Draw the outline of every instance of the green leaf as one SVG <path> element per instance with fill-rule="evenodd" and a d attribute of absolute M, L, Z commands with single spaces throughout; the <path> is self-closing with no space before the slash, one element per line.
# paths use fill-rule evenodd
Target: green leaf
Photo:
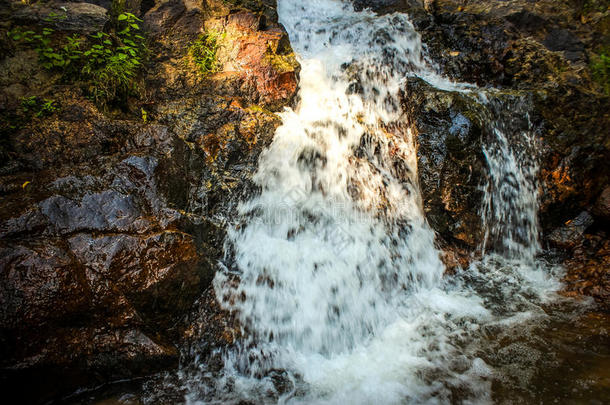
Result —
<path fill-rule="evenodd" d="M 120 14 L 118 17 L 118 21 L 123 21 L 127 19 L 128 17 L 127 15 L 123 13 L 124 14 Z"/>

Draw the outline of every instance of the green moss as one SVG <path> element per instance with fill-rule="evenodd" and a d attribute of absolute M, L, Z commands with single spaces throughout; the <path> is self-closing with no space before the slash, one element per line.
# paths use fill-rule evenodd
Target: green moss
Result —
<path fill-rule="evenodd" d="M 591 64 L 590 66 L 593 78 L 600 86 L 603 90 L 606 95 L 610 95 L 610 52 L 605 51 L 601 52 L 599 56 L 592 58 Z"/>
<path fill-rule="evenodd" d="M 126 9 L 126 0 L 113 0 L 109 11 L 109 15 L 112 22 L 116 22 L 118 18 L 118 16 L 129 10 Z"/>
<path fill-rule="evenodd" d="M 206 75 L 216 72 L 218 68 L 217 63 L 217 52 L 219 45 L 220 34 L 215 31 L 209 31 L 201 35 L 188 47 L 188 56 L 198 69 L 201 74 Z"/>
<path fill-rule="evenodd" d="M 287 54 L 279 55 L 275 53 L 268 49 L 265 56 L 274 69 L 280 73 L 289 72 L 295 71 L 299 66 L 295 54 L 291 52 Z"/>
<path fill-rule="evenodd" d="M 582 6 L 582 10 L 585 12 L 603 12 L 607 10 L 610 6 L 610 1 L 608 0 L 585 0 Z"/>
<path fill-rule="evenodd" d="M 248 110 L 254 113 L 260 113 L 269 114 L 273 114 L 271 111 L 261 106 L 256 104 L 251 104 L 253 105 L 248 106 Z"/>
<path fill-rule="evenodd" d="M 259 0 L 224 0 L 227 2 L 233 5 L 234 6 L 241 7 L 257 12 L 263 12 L 265 8 L 265 5 L 263 1 Z"/>

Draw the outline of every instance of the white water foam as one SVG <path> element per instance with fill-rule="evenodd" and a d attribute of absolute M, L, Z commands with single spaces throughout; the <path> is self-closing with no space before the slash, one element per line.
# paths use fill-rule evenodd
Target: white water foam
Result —
<path fill-rule="evenodd" d="M 490 229 L 486 240 L 500 240 L 510 253 L 500 249 L 458 276 L 443 278 L 445 269 L 434 246 L 434 234 L 425 221 L 417 178 L 416 142 L 405 122 L 399 102 L 399 92 L 405 76 L 417 75 L 440 89 L 466 91 L 473 86 L 453 83 L 437 74 L 423 59 L 420 37 L 404 14 L 379 16 L 367 11 L 356 13 L 348 4 L 335 0 L 279 0 L 278 10 L 302 66 L 298 108 L 282 113 L 283 125 L 278 129 L 272 144 L 261 156 L 255 180 L 262 192 L 239 207 L 240 224 L 229 231 L 227 246 L 227 271 L 218 273 L 213 284 L 221 304 L 236 313 L 247 337 L 235 348 L 223 354 L 224 367 L 210 388 L 195 376 L 188 381 L 188 403 L 238 403 L 244 399 L 256 403 L 353 404 L 448 403 L 455 402 L 490 403 L 490 379 L 494 371 L 475 354 L 478 333 L 485 327 L 544 315 L 535 302 L 557 286 L 533 262 L 537 249 L 536 190 L 530 179 L 537 167 L 529 162 L 524 170 L 498 125 L 497 139 L 485 149 L 491 173 L 487 191 L 485 217 Z M 503 183 L 510 176 L 515 186 L 507 192 Z M 508 208 L 519 216 L 514 220 L 503 211 Z M 516 239 L 513 227 L 521 227 Z M 203 363 L 199 369 L 210 375 Z M 528 260 L 520 260 L 525 249 Z M 508 296 L 512 305 L 503 305 Z"/>

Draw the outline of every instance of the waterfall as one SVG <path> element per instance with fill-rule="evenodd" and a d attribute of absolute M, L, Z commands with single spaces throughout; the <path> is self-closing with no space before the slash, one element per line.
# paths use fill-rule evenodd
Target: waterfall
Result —
<path fill-rule="evenodd" d="M 417 76 L 440 89 L 471 92 L 473 97 L 483 97 L 473 86 L 453 83 L 436 73 L 423 56 L 421 39 L 405 14 L 378 16 L 369 11 L 355 12 L 349 4 L 335 0 L 279 0 L 278 11 L 302 66 L 298 108 L 281 113 L 283 124 L 277 131 L 273 142 L 261 156 L 254 180 L 261 192 L 240 204 L 237 224 L 230 229 L 226 245 L 226 269 L 218 273 L 213 284 L 222 307 L 235 312 L 246 336 L 223 354 L 222 372 L 214 374 L 201 363 L 198 374 L 188 377 L 188 403 L 260 403 L 353 404 L 448 403 L 459 399 L 482 403 L 490 402 L 490 377 L 493 371 L 472 347 L 485 325 L 513 322 L 537 311 L 535 302 L 557 286 L 535 262 L 537 243 L 535 159 L 527 155 L 533 148 L 515 149 L 512 136 L 531 146 L 534 135 L 526 128 L 515 134 L 512 127 L 501 120 L 493 121 L 494 135 L 484 149 L 490 172 L 483 215 L 487 231 L 483 247 L 486 257 L 456 277 L 443 277 L 445 270 L 434 244 L 434 234 L 425 220 L 417 177 L 416 142 L 400 109 L 399 94 L 405 76 Z"/>
<path fill-rule="evenodd" d="M 538 190 L 536 178 L 538 167 L 536 156 L 537 145 L 525 100 L 517 98 L 500 103 L 494 102 L 488 104 L 491 111 L 490 129 L 491 137 L 484 146 L 484 153 L 489 169 L 489 181 L 485 188 L 484 210 L 482 214 L 485 237 L 483 245 L 483 253 L 496 252 L 505 258 L 532 264 L 540 248 L 538 237 Z"/>

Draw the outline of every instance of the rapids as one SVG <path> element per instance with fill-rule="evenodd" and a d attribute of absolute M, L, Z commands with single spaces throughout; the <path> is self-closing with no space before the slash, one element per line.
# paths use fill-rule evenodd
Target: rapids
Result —
<path fill-rule="evenodd" d="M 427 58 L 418 33 L 403 13 L 380 16 L 368 11 L 355 12 L 348 3 L 334 0 L 279 0 L 278 11 L 302 66 L 298 107 L 282 112 L 283 125 L 278 129 L 272 145 L 262 154 L 254 180 L 261 191 L 240 204 L 237 221 L 228 234 L 224 267 L 213 282 L 221 305 L 237 314 L 245 336 L 235 347 L 223 352 L 223 369 L 214 375 L 201 363 L 198 373 L 185 376 L 188 403 L 239 403 L 243 400 L 258 403 L 351 404 L 449 403 L 457 400 L 475 403 L 491 402 L 491 380 L 503 377 L 504 369 L 488 364 L 489 335 L 543 321 L 547 316 L 542 306 L 559 298 L 554 293 L 560 286 L 555 269 L 536 258 L 541 246 L 538 241 L 535 141 L 532 128 L 512 133 L 504 119 L 507 106 L 490 106 L 490 125 L 495 135 L 484 147 L 490 181 L 483 185 L 486 238 L 480 242 L 483 258 L 455 276 L 446 276 L 433 233 L 424 215 L 417 177 L 416 140 L 405 122 L 399 99 L 405 77 L 418 76 L 439 89 L 464 92 L 487 104 L 486 92 L 468 84 L 453 83 L 442 76 Z"/>

